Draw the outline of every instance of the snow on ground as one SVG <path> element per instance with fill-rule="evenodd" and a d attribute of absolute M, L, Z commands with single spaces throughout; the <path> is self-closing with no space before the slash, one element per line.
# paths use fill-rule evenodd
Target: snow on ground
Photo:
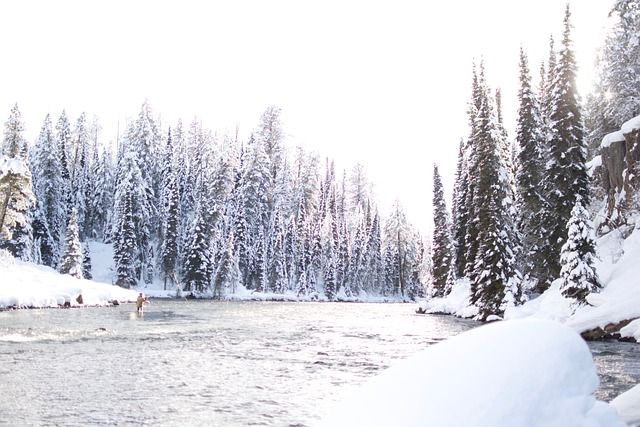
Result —
<path fill-rule="evenodd" d="M 507 311 L 504 318 L 513 318 L 531 316 L 557 319 L 564 322 L 578 332 L 582 332 L 621 321 L 640 317 L 640 280 L 638 260 L 640 259 L 640 229 L 635 229 L 628 238 L 623 239 L 619 231 L 614 231 L 604 236 L 598 240 L 598 254 L 600 259 L 596 266 L 600 279 L 604 286 L 600 293 L 590 294 L 586 299 L 591 305 L 577 308 L 574 313 L 570 302 L 560 294 L 558 282 L 539 298 L 523 305 Z M 624 336 L 640 336 L 640 324 L 635 323 L 626 327 L 623 332 Z"/>
<path fill-rule="evenodd" d="M 507 309 L 504 319 L 513 319 L 530 317 L 554 320 L 564 323 L 578 332 L 582 332 L 624 320 L 640 318 L 640 256 L 640 229 L 636 229 L 624 240 L 621 230 L 615 230 L 598 239 L 597 248 L 599 259 L 595 266 L 603 286 L 601 293 L 590 294 L 587 299 L 591 306 L 577 307 L 560 293 L 560 281 L 554 282 L 549 289 L 540 296 L 520 306 Z M 445 298 L 438 298 L 421 302 L 418 309 L 428 313 L 447 313 L 465 317 L 473 317 L 473 311 L 469 309 L 470 285 L 465 282 L 458 282 L 451 294 Z M 633 322 L 622 330 L 622 337 L 634 337 L 640 341 L 640 321 Z"/>
<path fill-rule="evenodd" d="M 82 305 L 109 305 L 114 299 L 123 302 L 134 302 L 137 294 L 133 291 L 123 289 L 119 287 L 88 280 L 80 280 L 67 275 L 62 275 L 49 267 L 18 261 L 3 251 L 0 255 L 0 276 L 2 280 L 0 284 L 0 308 L 9 307 L 57 307 L 69 302 L 72 307 L 81 305 L 75 300 L 81 293 L 82 297 Z"/>
<path fill-rule="evenodd" d="M 115 283 L 115 269 L 113 259 L 113 250 L 112 245 L 96 241 L 89 241 L 89 248 L 92 261 L 92 273 L 94 281 L 110 284 Z M 236 289 L 225 292 L 225 299 L 229 300 L 274 301 L 313 301 L 326 300 L 323 294 L 315 292 L 308 295 L 298 296 L 296 292 L 276 293 L 257 292 L 253 290 L 249 290 L 240 285 Z M 144 293 L 147 297 L 158 298 L 180 298 L 185 296 L 183 292 L 179 292 L 174 285 L 169 285 L 164 290 L 164 283 L 158 279 L 154 283 L 137 287 L 133 290 Z M 342 288 L 336 297 L 337 301 L 364 302 L 407 302 L 404 298 L 361 294 L 356 297 L 348 297 Z M 202 295 L 206 297 L 212 297 L 211 293 Z"/>
<path fill-rule="evenodd" d="M 640 385 L 639 384 L 612 400 L 610 403 L 617 411 L 621 419 L 629 425 L 632 426 L 636 426 L 640 425 Z"/>
<path fill-rule="evenodd" d="M 91 258 L 92 267 L 91 271 L 94 281 L 111 284 L 114 284 L 115 270 L 113 258 L 113 248 L 111 244 L 107 244 L 93 240 L 89 240 L 88 245 Z"/>
<path fill-rule="evenodd" d="M 469 303 L 471 292 L 471 286 L 469 281 L 465 279 L 457 281 L 450 294 L 445 298 L 434 298 L 420 303 L 418 309 L 420 313 L 435 314 L 453 314 L 460 317 L 467 318 L 474 317 L 478 312 L 477 307 L 470 306 Z"/>
<path fill-rule="evenodd" d="M 394 365 L 352 392 L 320 425 L 329 427 L 376 426 L 416 427 L 425 425 L 478 427 L 551 426 L 624 426 L 614 408 L 607 404 L 596 400 L 593 394 L 598 385 L 598 379 L 590 351 L 579 335 L 569 328 L 556 322 L 545 320 L 528 319 L 493 323 L 482 326 L 446 340 Z"/>

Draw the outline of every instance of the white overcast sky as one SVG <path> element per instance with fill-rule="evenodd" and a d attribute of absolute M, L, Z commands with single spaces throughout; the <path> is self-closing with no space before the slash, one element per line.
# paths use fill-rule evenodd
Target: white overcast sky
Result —
<path fill-rule="evenodd" d="M 289 147 L 300 145 L 337 160 L 339 167 L 350 168 L 357 162 L 364 164 L 384 211 L 398 197 L 413 223 L 425 232 L 431 228 L 431 177 L 433 161 L 439 163 L 447 193 L 451 190 L 459 140 L 467 135 L 466 103 L 469 97 L 472 61 L 483 56 L 490 85 L 502 88 L 504 114 L 512 137 L 518 76 L 518 49 L 522 45 L 529 55 L 533 74 L 537 79 L 539 63 L 547 57 L 550 34 L 560 40 L 565 3 L 561 0 L 422 0 L 352 1 L 346 0 L 298 1 L 241 0 L 217 1 L 61 0 L 55 1 L 9 0 L 0 2 L 0 43 L 3 59 L 0 68 L 0 120 L 5 120 L 13 103 L 18 102 L 26 122 L 28 138 L 35 138 L 47 111 L 55 120 L 64 107 L 73 121 L 81 111 L 98 116 L 104 129 L 102 141 L 115 140 L 116 124 L 136 115 L 143 100 L 148 99 L 165 127 L 181 118 L 188 123 L 197 115 L 207 127 L 232 133 L 237 124 L 244 135 L 250 131 L 267 105 L 280 105 Z M 573 35 L 580 71 L 579 86 L 585 95 L 593 78 L 593 59 L 604 37 L 604 26 L 612 0 L 572 0 Z"/>

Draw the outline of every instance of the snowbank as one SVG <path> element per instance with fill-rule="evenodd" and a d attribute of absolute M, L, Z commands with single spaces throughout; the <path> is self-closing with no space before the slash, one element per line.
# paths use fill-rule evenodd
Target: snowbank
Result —
<path fill-rule="evenodd" d="M 557 281 L 546 292 L 536 299 L 530 301 L 521 306 L 508 309 L 505 315 L 506 319 L 529 317 L 551 319 L 561 321 L 578 332 L 583 332 L 627 320 L 640 318 L 640 276 L 638 272 L 638 261 L 640 257 L 640 230 L 636 229 L 625 240 L 616 230 L 598 239 L 598 254 L 600 259 L 595 266 L 603 286 L 601 293 L 591 294 L 586 299 L 592 305 L 575 308 L 572 303 L 561 295 Z M 621 331 L 621 336 L 640 338 L 640 322 L 632 322 Z"/>
<path fill-rule="evenodd" d="M 478 309 L 469 305 L 471 290 L 471 286 L 469 280 L 462 279 L 457 281 L 450 294 L 443 298 L 433 298 L 419 303 L 417 311 L 420 313 L 431 314 L 451 314 L 465 318 L 470 318 L 477 315 Z"/>
<path fill-rule="evenodd" d="M 625 422 L 630 425 L 636 426 L 640 424 L 640 385 L 636 385 L 636 386 L 615 398 L 610 403 L 617 411 L 621 419 Z"/>
<path fill-rule="evenodd" d="M 67 302 L 72 306 L 81 305 L 75 300 L 81 293 L 83 305 L 108 305 L 114 300 L 125 302 L 136 301 L 137 292 L 114 286 L 87 280 L 80 280 L 67 275 L 62 275 L 48 267 L 18 261 L 3 254 L 0 260 L 0 276 L 2 280 L 0 284 L 0 308 L 13 307 L 57 307 L 63 305 Z"/>
<path fill-rule="evenodd" d="M 515 320 L 488 324 L 449 339 L 396 364 L 368 382 L 341 402 L 340 407 L 319 425 L 328 427 L 377 426 L 415 427 L 428 425 L 437 426 L 495 427 L 532 426 L 624 426 L 613 407 L 597 400 L 592 394 L 598 385 L 597 375 L 589 349 L 581 337 L 569 328 L 558 323 L 544 320 Z"/>

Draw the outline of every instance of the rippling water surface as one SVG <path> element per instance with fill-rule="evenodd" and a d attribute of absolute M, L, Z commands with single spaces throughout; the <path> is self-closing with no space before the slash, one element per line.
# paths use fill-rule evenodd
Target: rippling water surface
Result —
<path fill-rule="evenodd" d="M 429 345 L 473 327 L 476 323 L 447 316 L 421 316 L 413 314 L 413 306 L 405 304 L 369 304 L 154 301 L 141 318 L 135 315 L 133 306 L 63 310 L 27 310 L 0 314 L 0 425 L 23 426 L 151 425 L 156 426 L 309 426 L 326 414 L 342 394 L 390 364 L 393 360 L 405 357 Z M 640 352 L 634 344 L 597 343 L 596 359 L 605 376 L 601 396 L 615 395 L 638 380 Z"/>

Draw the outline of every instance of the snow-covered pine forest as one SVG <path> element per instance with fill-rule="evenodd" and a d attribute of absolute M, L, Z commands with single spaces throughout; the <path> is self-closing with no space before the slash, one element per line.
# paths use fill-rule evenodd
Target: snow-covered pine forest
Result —
<path fill-rule="evenodd" d="M 510 141 L 504 128 L 500 91 L 489 88 L 483 62 L 473 67 L 471 98 L 468 105 L 469 136 L 461 142 L 454 187 L 451 220 L 448 215 L 437 169 L 434 173 L 434 232 L 432 242 L 432 279 L 428 295 L 435 298 L 420 309 L 431 312 L 448 312 L 485 321 L 502 317 L 506 311 L 542 294 L 555 282 L 559 284 L 561 294 L 572 302 L 573 311 L 589 304 L 586 296 L 603 288 L 594 266 L 596 261 L 596 238 L 622 227 L 629 236 L 640 211 L 635 147 L 622 156 L 620 167 L 606 169 L 600 154 L 608 149 L 612 135 L 624 143 L 627 136 L 632 140 L 638 131 L 630 125 L 615 134 L 611 134 L 640 113 L 638 93 L 640 74 L 637 29 L 640 25 L 640 2 L 636 0 L 617 0 L 611 12 L 612 29 L 602 50 L 599 82 L 583 108 L 576 86 L 577 71 L 571 35 L 571 12 L 567 5 L 560 44 L 551 37 L 548 58 L 540 67 L 537 88 L 533 83 L 528 59 L 523 47 L 520 52 L 518 104 L 514 139 Z M 618 178 L 619 185 L 611 184 L 610 176 Z"/>
<path fill-rule="evenodd" d="M 276 294 L 291 294 L 304 299 L 356 299 L 374 296 L 412 300 L 423 295 L 424 246 L 420 235 L 408 222 L 399 202 L 383 220 L 362 165 L 356 165 L 351 171 L 337 172 L 332 162 L 298 148 L 292 152 L 286 145 L 278 107 L 267 107 L 252 135 L 245 141 L 203 128 L 197 118 L 187 127 L 180 122 L 163 130 L 149 103 L 144 102 L 136 119 L 131 121 L 113 150 L 99 139 L 99 122 L 90 122 L 83 112 L 73 124 L 64 111 L 55 121 L 47 114 L 35 143 L 24 140 L 24 125 L 17 104 L 12 110 L 5 126 L 0 173 L 0 246 L 19 259 L 47 265 L 77 277 L 91 278 L 91 260 L 86 242 L 91 239 L 113 244 L 115 270 L 113 283 L 125 288 L 152 284 L 187 296 L 223 298 L 240 290 Z"/>

